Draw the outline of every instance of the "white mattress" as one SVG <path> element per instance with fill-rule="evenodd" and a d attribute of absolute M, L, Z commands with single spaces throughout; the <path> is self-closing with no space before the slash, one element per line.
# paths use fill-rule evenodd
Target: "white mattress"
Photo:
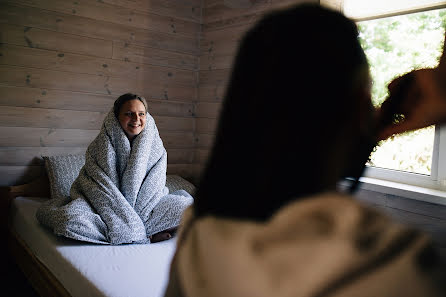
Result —
<path fill-rule="evenodd" d="M 122 297 L 126 296 L 149 297 L 163 296 L 168 280 L 170 265 L 176 246 L 176 238 L 163 242 L 151 244 L 136 244 L 113 246 L 96 245 L 72 240 L 56 236 L 39 224 L 34 215 L 39 205 L 45 199 L 39 198 L 19 197 L 14 200 L 12 208 L 12 226 L 33 252 L 38 259 L 50 270 L 73 297 L 98 296 L 111 296 Z"/>

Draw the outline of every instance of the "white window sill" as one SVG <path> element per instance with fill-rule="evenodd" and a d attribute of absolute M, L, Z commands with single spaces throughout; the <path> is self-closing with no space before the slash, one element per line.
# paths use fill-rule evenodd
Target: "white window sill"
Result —
<path fill-rule="evenodd" d="M 368 190 L 402 197 L 426 202 L 438 204 L 446 206 L 446 191 L 433 189 L 417 186 L 400 183 L 389 181 L 368 177 L 361 177 L 360 182 L 359 189 Z M 348 182 L 341 182 L 341 185 L 348 185 Z"/>

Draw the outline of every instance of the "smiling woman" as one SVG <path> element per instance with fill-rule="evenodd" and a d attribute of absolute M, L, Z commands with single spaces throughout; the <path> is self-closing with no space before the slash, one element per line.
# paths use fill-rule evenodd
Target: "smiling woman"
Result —
<path fill-rule="evenodd" d="M 147 105 L 146 100 L 142 97 L 136 95 L 134 94 L 128 93 L 119 97 L 116 101 L 114 107 L 114 112 L 121 126 L 129 140 L 131 141 L 144 129 L 146 121 Z"/>
<path fill-rule="evenodd" d="M 176 230 L 183 212 L 194 200 L 184 189 L 170 193 L 166 185 L 167 154 L 153 118 L 148 112 L 146 100 L 138 95 L 128 93 L 119 97 L 105 119 L 99 134 L 88 147 L 85 157 L 85 163 L 67 195 L 58 195 L 41 206 L 37 213 L 38 221 L 52 229 L 56 234 L 78 240 L 103 244 L 142 243 L 157 242 L 171 238 Z"/>

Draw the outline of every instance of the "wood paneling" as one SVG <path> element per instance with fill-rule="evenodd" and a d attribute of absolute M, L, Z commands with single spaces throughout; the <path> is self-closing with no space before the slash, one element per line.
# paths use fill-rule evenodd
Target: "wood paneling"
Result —
<path fill-rule="evenodd" d="M 198 133 L 195 136 L 195 140 L 196 148 L 199 149 L 211 149 L 213 144 L 214 138 L 215 138 L 214 134 L 210 134 Z"/>
<path fill-rule="evenodd" d="M 58 129 L 72 129 L 99 130 L 107 113 L 91 111 L 79 111 L 38 108 L 16 107 L 6 106 L 0 109 L 0 125 L 4 127 L 38 127 Z M 159 116 L 155 115 L 154 118 L 158 129 L 165 131 L 193 131 L 194 127 L 194 118 L 172 117 Z"/>
<path fill-rule="evenodd" d="M 37 165 L 37 166 L 32 165 L 24 166 L 6 166 L 0 165 L 0 176 L 2 177 L 0 180 L 0 186 L 17 185 L 30 182 L 35 179 L 45 174 L 45 170 L 44 166 Z"/>
<path fill-rule="evenodd" d="M 95 130 L 67 129 L 37 128 L 33 127 L 0 127 L 0 147 L 50 147 L 86 147 L 97 135 L 99 131 Z"/>
<path fill-rule="evenodd" d="M 211 30 L 217 30 L 226 28 L 231 27 L 247 25 L 251 25 L 258 21 L 264 14 L 263 11 L 261 11 L 263 12 L 246 14 L 226 19 L 218 20 L 211 22 L 207 23 L 204 25 L 204 29 Z"/>
<path fill-rule="evenodd" d="M 0 85 L 0 106 L 30 107 L 69 110 L 80 110 L 89 111 L 108 112 L 112 107 L 116 96 L 65 91 L 26 87 L 17 87 Z M 161 100 L 155 100 L 147 99 L 149 112 L 154 115 L 180 117 L 192 117 L 194 114 L 194 106 L 192 102 L 180 102 Z"/>
<path fill-rule="evenodd" d="M 159 130 L 166 131 L 178 131 L 189 132 L 194 131 L 195 124 L 195 120 L 192 118 L 184 118 L 172 117 L 154 116 L 155 122 Z"/>
<path fill-rule="evenodd" d="M 393 219 L 398 222 L 408 225 L 423 231 L 431 235 L 437 245 L 446 247 L 446 206 L 434 204 L 396 196 L 388 194 L 380 193 L 368 190 L 359 189 L 355 195 L 358 200 L 389 215 Z"/>
<path fill-rule="evenodd" d="M 203 37 L 200 43 L 200 49 L 201 55 L 211 54 L 216 55 L 234 55 L 239 43 L 244 35 L 252 25 L 244 25 L 239 27 L 231 27 L 220 30 L 206 31 L 203 32 Z"/>
<path fill-rule="evenodd" d="M 86 150 L 86 147 L 0 147 L 0 160 L 2 160 L 2 166 L 16 166 L 39 165 L 43 165 L 43 160 L 40 156 L 52 156 L 74 154 L 72 155 L 84 154 Z"/>
<path fill-rule="evenodd" d="M 196 105 L 195 111 L 195 115 L 198 117 L 205 118 L 210 118 L 217 119 L 219 116 L 221 108 L 221 104 L 220 103 L 206 102 L 198 102 Z"/>
<path fill-rule="evenodd" d="M 200 70 L 204 70 L 225 69 L 232 68 L 233 63 L 235 58 L 234 55 L 219 55 L 209 54 L 205 54 L 201 56 L 200 63 Z"/>
<path fill-rule="evenodd" d="M 136 63 L 171 67 L 192 70 L 196 70 L 198 63 L 198 56 L 167 51 L 154 48 L 145 47 L 134 45 L 125 42 L 117 41 L 113 41 L 113 59 Z"/>
<path fill-rule="evenodd" d="M 401 210 L 409 212 L 413 212 L 421 215 L 428 216 L 438 219 L 446 221 L 446 206 L 441 206 L 437 204 L 430 203 L 418 201 L 417 200 L 409 199 L 404 198 L 393 195 L 387 195 L 386 205 L 387 207 Z"/>
<path fill-rule="evenodd" d="M 164 16 L 148 12 L 143 12 L 136 9 L 125 8 L 94 0 L 70 1 L 48 0 L 14 0 L 14 4 L 20 4 L 65 14 L 80 16 L 96 20 L 99 20 L 122 25 L 168 33 L 174 33 L 192 36 L 199 34 L 199 25 L 197 22 L 187 21 L 168 16 Z"/>
<path fill-rule="evenodd" d="M 116 97 L 122 94 L 130 91 L 141 95 L 148 98 L 191 102 L 196 96 L 196 87 L 192 86 L 187 86 L 158 81 L 148 82 L 145 77 L 141 76 L 136 79 L 115 77 L 59 71 L 22 67 L 4 65 L 0 65 L 0 84 L 11 86 L 39 88 L 52 89 L 79 92 L 114 95 Z"/>
<path fill-rule="evenodd" d="M 210 155 L 210 150 L 208 149 L 196 149 L 195 152 L 195 159 L 197 163 L 205 165 Z"/>
<path fill-rule="evenodd" d="M 379 206 L 386 207 L 387 201 L 387 197 L 385 194 L 376 192 L 375 191 L 365 190 L 362 189 L 355 194 L 355 195 L 358 200 L 364 202 L 365 204 Z M 347 187 L 343 187 L 344 192 L 346 189 L 347 191 Z"/>
<path fill-rule="evenodd" d="M 414 213 L 414 212 L 391 208 L 387 208 L 382 210 L 398 222 L 415 228 L 425 232 L 431 235 L 435 243 L 440 246 L 446 247 L 446 220 L 434 218 L 434 217 L 422 215 Z"/>
<path fill-rule="evenodd" d="M 200 102 L 216 102 L 221 103 L 224 97 L 226 90 L 226 82 L 220 82 L 214 85 L 199 85 L 198 96 L 197 100 Z"/>
<path fill-rule="evenodd" d="M 223 0 L 217 1 L 207 1 L 203 9 L 203 18 L 204 24 L 211 24 L 216 22 L 240 18 L 243 18 L 243 16 L 250 15 L 258 13 L 262 13 L 271 9 L 272 5 L 272 0 L 265 0 L 255 1 L 251 7 L 247 8 L 233 8 L 229 7 L 225 4 Z"/>
<path fill-rule="evenodd" d="M 10 3 L 0 3 L 0 19 L 2 23 L 20 25 L 42 29 L 94 38 L 109 40 L 118 40 L 126 42 L 178 52 L 182 52 L 192 54 L 197 54 L 198 50 L 198 41 L 196 37 L 192 37 L 181 35 L 162 32 L 137 28 L 129 26 L 111 23 L 79 16 L 66 14 L 25 6 L 20 6 Z"/>
<path fill-rule="evenodd" d="M 169 164 L 191 164 L 193 161 L 195 156 L 195 152 L 193 148 L 185 149 L 177 149 L 173 148 L 171 149 L 167 149 L 168 161 Z"/>
<path fill-rule="evenodd" d="M 196 121 L 196 133 L 211 133 L 211 134 L 215 132 L 217 124 L 217 120 L 212 118 L 197 118 Z"/>
<path fill-rule="evenodd" d="M 160 135 L 163 141 L 164 145 L 167 149 L 174 148 L 182 148 L 189 149 L 194 148 L 194 133 L 192 132 L 188 133 L 182 132 L 160 132 Z"/>
<path fill-rule="evenodd" d="M 203 44 L 201 44 L 201 57 L 202 57 L 209 60 L 211 59 L 215 59 L 215 57 L 226 56 L 232 56 L 234 59 L 239 45 L 238 41 L 213 41 Z M 231 65 L 228 64 L 227 66 L 221 66 L 221 68 L 229 68 Z"/>
<path fill-rule="evenodd" d="M 20 107 L 13 107 L 5 106 L 0 109 L 0 125 L 3 127 L 39 127 L 61 129 L 84 129 L 89 130 L 100 129 L 102 123 L 105 117 L 105 113 L 98 112 L 82 111 L 61 110 L 55 109 L 34 108 Z"/>
<path fill-rule="evenodd" d="M 213 85 L 222 84 L 222 83 L 226 84 L 229 79 L 230 71 L 227 69 L 217 69 L 215 70 L 203 70 L 199 72 L 199 80 L 200 84 L 207 85 Z"/>
<path fill-rule="evenodd" d="M 197 166 L 193 164 L 195 156 L 195 103 L 198 91 L 199 40 L 201 31 L 201 0 L 92 0 L 70 1 L 44 0 L 6 0 L 0 2 L 0 134 L 0 185 L 9 185 L 28 181 L 44 173 L 41 155 L 83 154 L 90 143 L 97 135 L 104 119 L 118 96 L 128 92 L 136 93 L 147 98 L 149 111 L 155 120 L 168 154 L 169 170 L 194 176 Z"/>
<path fill-rule="evenodd" d="M 168 164 L 167 170 L 167 174 L 176 174 L 181 176 L 185 178 L 189 181 L 196 185 L 199 185 L 200 175 L 202 171 L 203 170 L 201 165 L 195 164 Z"/>
<path fill-rule="evenodd" d="M 44 50 L 12 45 L 2 44 L 0 47 L 0 65 L 6 65 L 17 66 L 61 71 L 84 74 L 91 74 L 101 76 L 108 76 L 126 78 L 144 78 L 144 80 L 154 81 L 161 83 L 177 84 L 191 86 L 196 86 L 196 75 L 194 71 L 190 71 L 136 63 L 128 62 L 117 60 L 54 51 Z"/>
<path fill-rule="evenodd" d="M 99 130 L 65 129 L 42 128 L 28 127 L 0 127 L 0 147 L 87 147 L 98 134 Z M 176 132 L 162 131 L 161 129 L 160 134 L 166 148 L 194 148 L 194 136 L 193 132 Z"/>
<path fill-rule="evenodd" d="M 36 28 L 20 25 L 4 24 L 0 24 L 0 31 L 2 34 L 2 44 L 7 44 L 23 46 L 34 48 L 82 54 L 90 56 L 105 57 L 111 57 L 113 50 L 113 41 L 86 37 Z"/>
<path fill-rule="evenodd" d="M 112 4 L 118 6 L 142 11 L 151 12 L 162 15 L 170 16 L 178 18 L 183 19 L 194 21 L 201 24 L 201 0 L 99 0 L 102 2 Z"/>

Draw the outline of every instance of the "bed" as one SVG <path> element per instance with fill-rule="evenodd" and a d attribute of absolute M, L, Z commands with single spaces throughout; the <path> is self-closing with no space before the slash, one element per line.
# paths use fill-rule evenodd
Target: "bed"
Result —
<path fill-rule="evenodd" d="M 15 261 L 36 291 L 41 296 L 111 296 L 125 296 L 152 297 L 163 296 L 165 288 L 167 284 L 171 260 L 176 248 L 176 238 L 157 243 L 149 244 L 103 245 L 85 243 L 57 236 L 39 224 L 35 216 L 36 210 L 42 202 L 51 197 L 51 189 L 54 178 L 48 170 L 50 164 L 45 160 L 48 174 L 28 184 L 2 188 L 2 200 L 9 214 L 8 225 L 8 244 L 10 252 Z M 192 194 L 196 191 L 194 185 L 177 175 L 168 175 L 166 185 L 171 191 L 181 188 Z M 72 167 L 70 172 L 75 177 L 77 169 Z"/>

